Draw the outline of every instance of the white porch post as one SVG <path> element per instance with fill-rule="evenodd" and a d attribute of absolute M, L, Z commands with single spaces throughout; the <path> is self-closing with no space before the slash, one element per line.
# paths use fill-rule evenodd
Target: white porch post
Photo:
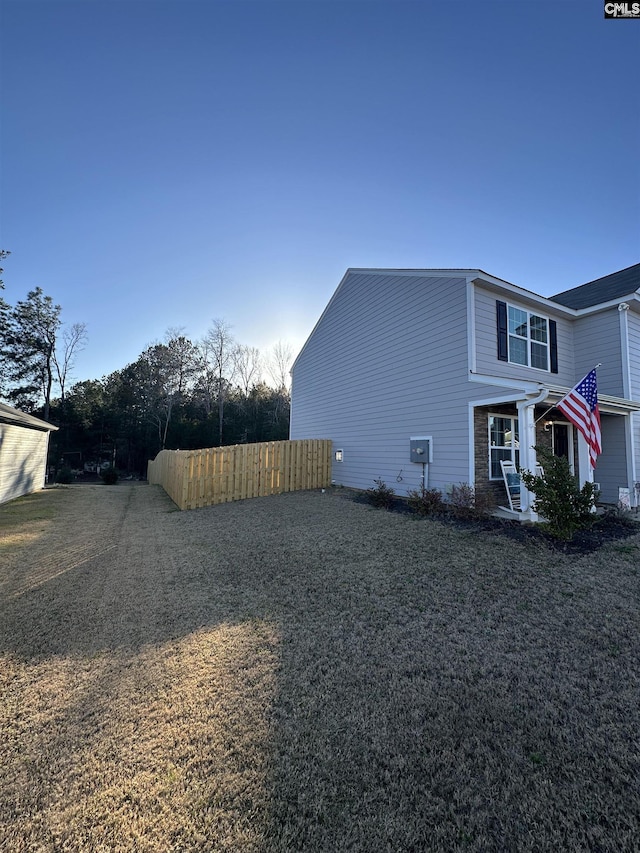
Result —
<path fill-rule="evenodd" d="M 535 449 L 536 442 L 535 425 L 535 405 L 543 401 L 548 395 L 548 390 L 541 390 L 537 396 L 517 403 L 519 426 L 519 452 L 520 468 L 529 471 L 535 475 L 537 462 L 537 455 Z M 531 508 L 536 497 L 521 483 L 520 492 L 522 517 L 532 521 L 538 521 L 538 514 Z"/>
<path fill-rule="evenodd" d="M 535 473 L 536 461 L 536 454 L 534 449 L 535 441 L 535 430 L 534 407 L 527 400 L 517 404 L 519 427 L 519 463 L 521 469 Z M 533 521 L 537 521 L 537 515 L 531 507 L 535 497 L 521 481 L 520 490 L 520 503 L 522 515 Z"/>
<path fill-rule="evenodd" d="M 627 475 L 632 503 L 636 508 L 640 505 L 640 490 L 635 488 L 637 482 L 634 434 L 634 414 L 629 413 L 625 418 L 625 444 L 627 456 Z"/>

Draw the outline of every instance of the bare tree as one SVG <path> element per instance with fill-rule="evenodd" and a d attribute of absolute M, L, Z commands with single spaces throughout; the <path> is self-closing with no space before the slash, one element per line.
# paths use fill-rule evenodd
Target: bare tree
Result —
<path fill-rule="evenodd" d="M 268 372 L 276 386 L 277 390 L 284 390 L 288 391 L 290 387 L 290 370 L 293 359 L 293 350 L 291 345 L 282 341 L 278 341 L 273 347 L 268 360 L 267 367 Z"/>
<path fill-rule="evenodd" d="M 57 382 L 60 388 L 61 402 L 64 409 L 65 397 L 67 382 L 74 366 L 76 356 L 84 347 L 87 341 L 87 328 L 85 323 L 75 323 L 63 331 L 62 340 L 62 347 L 53 350 L 53 361 Z"/>
<path fill-rule="evenodd" d="M 229 389 L 233 380 L 235 369 L 234 358 L 235 342 L 231 332 L 231 325 L 222 319 L 214 319 L 201 345 L 202 364 L 206 386 L 210 389 L 212 382 L 218 408 L 218 442 L 222 447 L 223 439 L 224 406 Z"/>
<path fill-rule="evenodd" d="M 246 399 L 251 388 L 259 381 L 261 369 L 261 358 L 259 350 L 257 348 L 244 345 L 237 345 L 234 351 L 234 362 L 236 379 Z"/>

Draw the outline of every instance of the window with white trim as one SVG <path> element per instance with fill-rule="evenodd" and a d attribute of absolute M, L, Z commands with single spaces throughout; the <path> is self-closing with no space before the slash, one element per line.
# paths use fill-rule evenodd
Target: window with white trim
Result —
<path fill-rule="evenodd" d="M 519 467 L 519 431 L 518 418 L 504 415 L 489 415 L 489 480 L 502 480 L 502 472 L 499 461 L 510 461 Z"/>
<path fill-rule="evenodd" d="M 542 370 L 549 371 L 549 323 L 548 319 L 508 304 L 508 362 Z"/>

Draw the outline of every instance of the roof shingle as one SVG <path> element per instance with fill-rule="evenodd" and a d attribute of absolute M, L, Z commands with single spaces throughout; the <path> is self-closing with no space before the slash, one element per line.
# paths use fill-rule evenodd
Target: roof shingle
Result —
<path fill-rule="evenodd" d="M 573 309 L 580 309 L 590 307 L 632 294 L 640 289 L 640 263 L 550 297 L 554 301 Z"/>

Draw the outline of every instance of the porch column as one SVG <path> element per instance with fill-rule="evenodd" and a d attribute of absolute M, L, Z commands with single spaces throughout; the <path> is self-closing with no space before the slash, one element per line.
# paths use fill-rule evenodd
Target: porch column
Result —
<path fill-rule="evenodd" d="M 519 460 L 520 468 L 535 474 L 537 458 L 534 448 L 535 442 L 535 429 L 534 406 L 527 401 L 517 403 L 519 427 Z M 525 486 L 521 481 L 520 488 L 520 499 L 521 513 L 532 521 L 537 521 L 537 515 L 531 507 L 535 497 Z"/>
<path fill-rule="evenodd" d="M 535 421 L 535 406 L 546 399 L 549 390 L 544 389 L 537 396 L 517 403 L 519 426 L 519 454 L 520 468 L 529 471 L 535 475 L 537 462 L 537 455 L 535 449 L 536 440 Z M 538 521 L 538 514 L 531 508 L 536 496 L 521 483 L 520 492 L 520 498 L 522 518 L 532 521 Z"/>

